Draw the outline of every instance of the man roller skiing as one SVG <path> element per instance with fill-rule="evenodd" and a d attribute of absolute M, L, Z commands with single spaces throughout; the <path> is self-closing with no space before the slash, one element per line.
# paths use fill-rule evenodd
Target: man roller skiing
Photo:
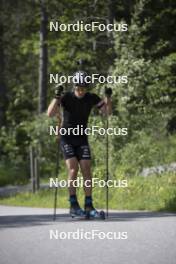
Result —
<path fill-rule="evenodd" d="M 82 71 L 79 71 L 74 74 L 74 88 L 72 92 L 66 92 L 62 97 L 60 92 L 57 88 L 55 92 L 55 97 L 49 105 L 47 113 L 49 117 L 53 117 L 54 115 L 58 114 L 60 105 L 63 109 L 63 115 L 62 128 L 66 129 L 67 132 L 69 128 L 83 127 L 84 131 L 87 127 L 88 119 L 92 108 L 97 107 L 102 114 L 110 114 L 112 106 L 111 105 L 111 98 L 112 91 L 110 88 L 106 90 L 106 95 L 104 99 L 101 99 L 100 97 L 93 93 L 88 92 L 87 73 Z M 72 183 L 76 180 L 79 168 L 81 170 L 83 177 L 85 183 L 88 180 L 90 183 L 92 178 L 91 173 L 91 157 L 89 145 L 88 140 L 86 133 L 79 135 L 70 134 L 66 133 L 65 135 L 61 135 L 60 140 L 61 147 L 65 161 L 68 172 L 68 178 L 70 183 L 69 190 L 70 212 L 71 216 L 84 216 L 87 212 L 93 217 L 98 214 L 97 210 L 93 207 L 92 193 L 92 189 L 91 185 L 84 185 L 85 199 L 84 210 L 82 210 L 77 199 L 76 193 L 76 189 Z"/>

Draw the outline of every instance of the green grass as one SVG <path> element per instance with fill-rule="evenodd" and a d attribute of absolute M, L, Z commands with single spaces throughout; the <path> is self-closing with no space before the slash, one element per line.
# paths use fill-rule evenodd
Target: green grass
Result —
<path fill-rule="evenodd" d="M 118 188 L 114 189 L 110 188 L 109 193 L 109 208 L 114 209 L 121 210 L 126 209 L 130 210 L 134 210 L 171 211 L 176 211 L 176 174 L 166 174 L 161 176 L 152 176 L 145 178 L 139 176 L 128 178 L 128 187 L 124 188 Z M 22 193 L 11 197 L 5 198 L 0 198 L 0 204 L 7 205 L 39 207 L 52 208 L 54 200 L 54 189 L 47 190 L 42 190 L 34 194 L 30 193 Z M 105 208 L 105 201 L 106 193 L 104 188 L 100 188 L 96 187 L 93 191 L 94 203 L 97 208 Z M 69 206 L 67 189 L 63 188 L 58 190 L 58 207 L 62 208 L 66 208 Z M 81 205 L 83 205 L 84 197 L 83 189 L 79 189 L 78 195 Z"/>
<path fill-rule="evenodd" d="M 17 166 L 12 166 L 12 164 L 8 163 L 0 163 L 0 188 L 1 186 L 12 185 L 18 185 L 27 184 L 28 180 L 28 176 L 27 175 L 25 166 L 23 165 L 16 167 Z"/>

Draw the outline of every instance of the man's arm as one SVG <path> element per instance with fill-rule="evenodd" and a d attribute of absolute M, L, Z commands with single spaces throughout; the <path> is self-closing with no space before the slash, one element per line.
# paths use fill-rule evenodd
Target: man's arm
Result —
<path fill-rule="evenodd" d="M 55 94 L 54 98 L 55 97 L 51 102 L 49 106 L 47 111 L 47 115 L 50 117 L 52 117 L 59 113 L 59 107 L 61 103 L 61 96 L 63 92 L 63 87 L 61 85 L 57 85 L 55 89 Z"/>
<path fill-rule="evenodd" d="M 112 101 L 110 97 L 106 97 L 97 105 L 101 114 L 106 115 L 111 115 L 112 113 Z"/>
<path fill-rule="evenodd" d="M 106 88 L 105 91 L 105 98 L 101 101 L 100 101 L 97 106 L 99 109 L 101 114 L 102 113 L 104 115 L 108 115 L 112 114 L 112 102 L 111 98 L 112 94 L 112 89 L 110 88 Z"/>
<path fill-rule="evenodd" d="M 59 111 L 59 105 L 58 107 L 59 103 L 59 99 L 54 98 L 51 102 L 49 106 L 47 111 L 47 115 L 48 117 L 52 117 L 56 115 Z"/>

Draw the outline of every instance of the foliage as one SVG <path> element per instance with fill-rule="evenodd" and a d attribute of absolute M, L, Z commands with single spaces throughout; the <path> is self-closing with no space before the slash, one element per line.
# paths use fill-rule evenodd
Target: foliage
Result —
<path fill-rule="evenodd" d="M 128 179 L 128 187 L 124 188 L 110 189 L 109 192 L 109 207 L 116 210 L 121 210 L 125 209 L 132 210 L 141 210 L 164 211 L 176 211 L 175 196 L 176 198 L 176 176 L 173 174 L 165 174 L 160 177 L 156 176 L 145 178 L 137 176 L 132 178 Z M 39 207 L 52 208 L 53 206 L 54 188 L 49 190 L 41 190 L 35 194 L 29 193 L 23 193 L 10 197 L 1 199 L 0 203 L 6 205 L 15 205 L 22 206 Z M 105 208 L 105 188 L 98 188 L 96 187 L 94 191 L 94 203 L 97 208 Z M 67 188 L 59 189 L 59 208 L 68 208 L 68 201 Z M 78 195 L 81 206 L 84 206 L 84 195 L 82 189 Z M 118 179 L 124 179 L 124 176 L 119 174 L 115 176 Z"/>
<path fill-rule="evenodd" d="M 48 32 L 47 40 L 49 57 L 48 64 L 49 73 L 72 74 L 78 67 L 76 63 L 77 59 L 84 58 L 87 62 L 85 67 L 90 73 L 94 72 L 119 76 L 124 75 L 128 76 L 128 84 L 109 85 L 113 90 L 113 114 L 109 119 L 109 127 L 128 127 L 128 136 L 109 136 L 110 170 L 111 177 L 116 177 L 116 172 L 121 171 L 126 176 L 131 177 L 139 174 L 142 168 L 175 161 L 176 151 L 175 145 L 176 137 L 175 112 L 176 88 L 176 58 L 174 29 L 175 25 L 175 1 L 158 0 L 118 1 L 81 1 L 75 0 L 67 1 L 45 0 L 45 4 L 49 20 L 70 23 L 79 20 L 86 22 L 97 20 L 103 22 L 128 23 L 128 32 L 116 32 L 112 35 L 86 32 Z M 0 149 L 2 184 L 22 182 L 21 176 L 28 180 L 29 176 L 29 147 L 33 146 L 40 157 L 40 168 L 42 177 L 54 175 L 57 146 L 55 136 L 48 136 L 48 126 L 57 124 L 56 120 L 48 119 L 45 113 L 39 116 L 37 111 L 39 98 L 38 91 L 39 31 L 41 15 L 40 1 L 26 1 L 22 3 L 18 1 L 2 1 L 2 8 L 0 12 L 0 43 L 2 47 L 0 54 L 0 75 L 1 79 L 0 94 L 5 89 L 4 101 L 0 105 L 0 110 L 5 116 L 0 133 Z M 106 137 L 97 135 L 90 137 L 90 143 L 92 147 L 93 171 L 102 177 L 105 173 L 106 149 Z M 93 112 L 88 125 L 106 126 L 105 118 L 99 117 L 97 113 Z M 47 98 L 49 102 L 53 96 L 53 85 L 48 82 L 48 91 Z M 95 92 L 102 95 L 103 86 L 96 84 Z M 64 166 L 62 158 L 61 171 Z M 72 88 L 68 86 L 66 90 Z"/>
<path fill-rule="evenodd" d="M 15 162 L 10 162 L 5 161 L 7 162 L 1 162 L 0 165 L 0 186 L 11 185 L 16 185 L 27 184 L 29 180 L 29 174 L 28 176 L 27 171 L 26 167 L 28 165 L 21 162 L 20 165 L 21 165 L 19 168 L 19 164 L 18 162 L 16 167 L 14 163 Z"/>

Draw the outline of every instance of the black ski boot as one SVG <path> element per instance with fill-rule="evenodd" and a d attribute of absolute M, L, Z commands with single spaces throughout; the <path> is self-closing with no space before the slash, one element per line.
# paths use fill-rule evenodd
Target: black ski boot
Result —
<path fill-rule="evenodd" d="M 97 216 L 98 215 L 98 211 L 92 206 L 94 205 L 85 205 L 85 216 L 88 218 L 92 218 Z"/>
<path fill-rule="evenodd" d="M 80 217 L 84 216 L 84 212 L 81 208 L 77 200 L 77 199 L 76 195 L 71 195 L 69 201 L 70 199 L 70 214 L 72 218 L 75 217 L 79 216 L 78 217 L 82 216 Z"/>
<path fill-rule="evenodd" d="M 74 203 L 76 204 L 72 204 L 70 207 L 70 214 L 72 218 L 77 217 L 81 217 L 85 216 L 84 212 L 81 208 L 78 203 Z"/>
<path fill-rule="evenodd" d="M 92 202 L 92 198 L 90 197 L 86 197 L 85 200 L 85 208 L 84 206 L 85 213 L 85 217 L 88 219 L 92 219 L 96 218 L 101 219 L 105 219 L 105 215 L 104 211 L 100 211 L 100 212 L 95 209 Z"/>
<path fill-rule="evenodd" d="M 105 218 L 105 212 L 103 211 L 98 211 L 92 206 L 85 206 L 85 215 L 86 219 L 100 219 L 104 220 Z"/>

